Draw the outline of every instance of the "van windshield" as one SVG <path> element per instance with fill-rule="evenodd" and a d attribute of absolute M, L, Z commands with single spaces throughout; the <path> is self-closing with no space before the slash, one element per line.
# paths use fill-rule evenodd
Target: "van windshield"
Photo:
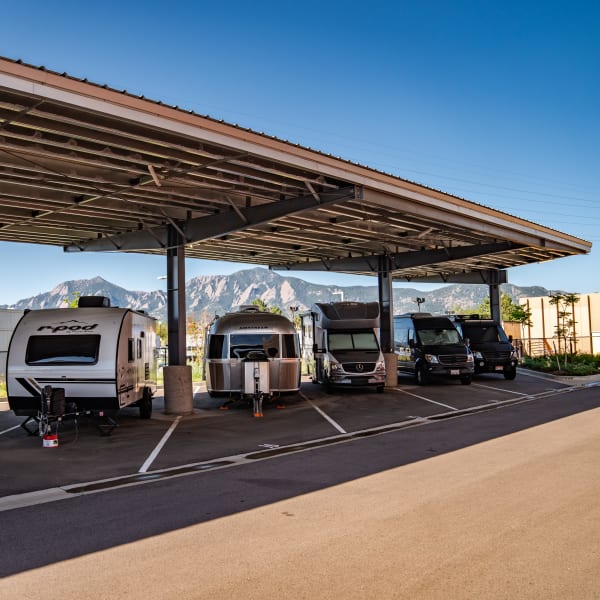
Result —
<path fill-rule="evenodd" d="M 330 332 L 328 336 L 328 348 L 330 351 L 343 350 L 368 350 L 379 351 L 379 345 L 375 333 L 371 330 L 366 331 L 356 331 Z"/>
<path fill-rule="evenodd" d="M 69 335 L 47 335 L 31 336 L 28 341 L 25 359 L 27 365 L 38 365 L 75 364 L 88 365 L 97 363 L 100 341 L 100 335 L 85 334 L 81 335 L 73 334 Z"/>
<path fill-rule="evenodd" d="M 455 344 L 461 343 L 460 335 L 457 330 L 446 328 L 434 328 L 430 329 L 419 329 L 417 332 L 418 337 L 422 345 L 427 345 L 427 346 Z"/>
<path fill-rule="evenodd" d="M 503 334 L 504 332 L 500 330 L 495 326 L 487 326 L 483 327 L 479 326 L 469 326 L 463 323 L 462 328 L 464 337 L 469 339 L 471 343 L 505 342 L 509 340 Z"/>

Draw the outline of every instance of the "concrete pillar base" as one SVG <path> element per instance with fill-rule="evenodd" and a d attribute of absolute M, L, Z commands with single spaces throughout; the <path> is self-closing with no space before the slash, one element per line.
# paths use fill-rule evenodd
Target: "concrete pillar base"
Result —
<path fill-rule="evenodd" d="M 384 357 L 386 370 L 386 378 L 385 387 L 398 387 L 397 362 L 397 357 L 395 353 L 384 353 Z"/>
<path fill-rule="evenodd" d="M 172 365 L 163 368 L 164 384 L 164 414 L 177 415 L 183 416 L 193 414 L 193 397 L 192 374 L 191 366 L 183 365 Z"/>

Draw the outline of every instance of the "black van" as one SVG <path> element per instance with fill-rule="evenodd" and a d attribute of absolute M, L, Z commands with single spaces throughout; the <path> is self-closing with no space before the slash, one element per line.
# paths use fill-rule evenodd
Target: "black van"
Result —
<path fill-rule="evenodd" d="M 429 313 L 408 313 L 394 316 L 394 346 L 398 361 L 398 374 L 412 374 L 420 385 L 425 385 L 433 376 L 458 378 L 462 384 L 470 385 L 474 371 L 474 356 L 464 342 L 458 330 L 447 317 L 433 316 Z"/>
<path fill-rule="evenodd" d="M 450 318 L 456 326 L 473 353 L 475 361 L 475 373 L 483 373 L 487 372 L 502 373 L 505 379 L 512 380 L 516 378 L 518 359 L 517 353 L 512 344 L 512 338 L 507 336 L 500 324 L 493 320 L 482 318 L 478 315 L 451 315 Z"/>

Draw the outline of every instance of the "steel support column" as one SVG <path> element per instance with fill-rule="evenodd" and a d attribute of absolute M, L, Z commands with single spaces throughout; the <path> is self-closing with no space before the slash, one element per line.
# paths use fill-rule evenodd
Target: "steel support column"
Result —
<path fill-rule="evenodd" d="M 498 272 L 490 271 L 490 280 L 488 286 L 489 291 L 490 307 L 491 318 L 498 323 L 501 323 L 501 313 L 500 290 L 500 283 L 501 279 L 498 275 Z"/>
<path fill-rule="evenodd" d="M 185 247 L 180 233 L 174 226 L 168 225 L 167 273 L 167 302 L 168 324 L 168 362 L 170 366 L 186 364 L 186 308 L 185 285 Z"/>
<path fill-rule="evenodd" d="M 380 342 L 382 351 L 384 355 L 386 370 L 386 386 L 390 387 L 397 386 L 398 381 L 397 370 L 397 359 L 394 352 L 393 335 L 393 291 L 391 269 L 391 259 L 386 255 L 382 255 L 378 257 L 378 289 L 380 313 Z"/>

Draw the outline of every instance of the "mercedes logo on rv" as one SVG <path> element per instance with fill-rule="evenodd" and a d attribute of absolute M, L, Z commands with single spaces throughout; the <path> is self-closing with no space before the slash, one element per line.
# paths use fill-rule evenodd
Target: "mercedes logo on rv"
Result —
<path fill-rule="evenodd" d="M 45 331 L 49 330 L 53 333 L 63 332 L 92 331 L 99 325 L 97 323 L 91 324 L 72 319 L 72 320 L 66 321 L 40 326 L 36 331 Z"/>
<path fill-rule="evenodd" d="M 358 372 L 362 372 L 364 369 L 364 365 L 361 363 L 357 363 L 356 366 L 356 371 Z"/>

